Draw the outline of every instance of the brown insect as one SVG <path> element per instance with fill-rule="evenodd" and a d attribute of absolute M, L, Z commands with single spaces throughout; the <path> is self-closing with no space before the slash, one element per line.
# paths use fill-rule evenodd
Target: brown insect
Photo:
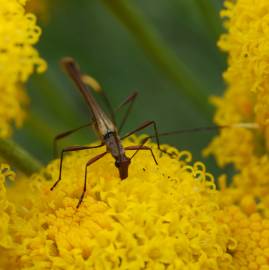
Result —
<path fill-rule="evenodd" d="M 61 151 L 60 167 L 58 179 L 51 188 L 52 191 L 61 180 L 63 159 L 64 153 L 74 151 L 97 148 L 104 146 L 106 146 L 106 151 L 90 159 L 87 163 L 85 167 L 84 188 L 76 208 L 80 206 L 86 191 L 86 184 L 88 167 L 95 162 L 109 153 L 115 158 L 115 165 L 118 169 L 120 178 L 124 179 L 128 177 L 128 168 L 132 159 L 139 150 L 143 150 L 150 151 L 153 159 L 156 164 L 158 163 L 152 150 L 150 147 L 144 145 L 150 137 L 144 139 L 141 143 L 141 145 L 133 146 L 123 147 L 121 140 L 149 126 L 153 126 L 155 132 L 155 136 L 157 140 L 158 148 L 160 149 L 157 129 L 155 121 L 147 121 L 134 130 L 122 137 L 119 136 L 119 132 L 123 126 L 132 107 L 132 105 L 137 95 L 137 91 L 131 95 L 120 105 L 118 109 L 129 103 L 129 107 L 118 130 L 115 124 L 113 111 L 111 114 L 111 120 L 101 108 L 94 98 L 90 91 L 88 86 L 83 82 L 83 76 L 80 71 L 79 67 L 73 59 L 69 57 L 65 57 L 61 62 L 63 66 L 82 94 L 91 112 L 92 118 L 92 122 L 72 130 L 67 131 L 56 136 L 54 142 L 54 149 L 56 149 L 56 144 L 58 140 L 67 136 L 77 131 L 82 128 L 92 125 L 99 136 L 101 143 L 95 146 L 73 146 L 65 148 Z M 126 151 L 130 150 L 135 151 L 131 157 L 126 156 Z M 108 100 L 105 96 L 106 101 L 108 102 Z"/>
<path fill-rule="evenodd" d="M 106 151 L 92 158 L 86 163 L 85 168 L 84 184 L 83 191 L 78 202 L 77 207 L 78 208 L 82 202 L 86 191 L 87 177 L 88 167 L 109 153 L 112 155 L 115 160 L 115 165 L 118 169 L 119 175 L 122 180 L 128 177 L 128 169 L 132 159 L 136 155 L 139 150 L 143 150 L 150 151 L 153 159 L 156 164 L 158 163 L 151 148 L 145 145 L 150 138 L 156 138 L 158 148 L 162 153 L 166 151 L 160 148 L 159 136 L 165 136 L 175 134 L 213 130 L 230 127 L 249 128 L 259 128 L 255 123 L 241 123 L 232 125 L 214 126 L 183 129 L 177 131 L 162 133 L 158 133 L 157 127 L 155 121 L 146 121 L 137 128 L 121 137 L 120 138 L 119 134 L 126 121 L 136 97 L 138 93 L 136 91 L 128 97 L 115 111 L 117 111 L 125 105 L 129 104 L 118 130 L 115 123 L 114 111 L 104 92 L 100 90 L 99 85 L 91 77 L 81 74 L 79 67 L 73 59 L 69 57 L 67 57 L 61 60 L 62 65 L 78 88 L 86 101 L 91 113 L 92 119 L 90 123 L 68 131 L 58 134 L 54 140 L 54 153 L 56 153 L 57 141 L 85 127 L 93 126 L 100 138 L 100 144 L 95 146 L 71 146 L 63 149 L 61 153 L 59 175 L 58 179 L 51 188 L 52 191 L 61 180 L 62 174 L 62 169 L 64 153 L 69 152 L 97 148 L 104 146 L 106 146 Z M 123 147 L 122 142 L 121 141 L 135 133 L 144 129 L 150 126 L 154 127 L 154 135 L 149 136 L 142 140 L 140 145 Z M 100 91 L 110 111 L 111 117 L 110 119 L 96 101 L 93 96 L 89 88 L 89 85 L 96 90 Z M 131 157 L 126 156 L 126 151 L 130 150 L 135 151 Z M 90 80 L 90 82 L 85 82 Z"/>

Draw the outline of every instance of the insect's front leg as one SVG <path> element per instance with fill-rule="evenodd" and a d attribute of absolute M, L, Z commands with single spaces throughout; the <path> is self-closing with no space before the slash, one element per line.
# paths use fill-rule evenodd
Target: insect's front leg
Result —
<path fill-rule="evenodd" d="M 120 138 L 123 139 L 124 139 L 139 131 L 140 131 L 146 128 L 146 127 L 153 126 L 154 130 L 155 136 L 153 136 L 153 137 L 156 137 L 157 145 L 158 145 L 158 149 L 161 150 L 160 147 L 159 137 L 158 132 L 157 126 L 155 121 L 146 121 L 137 128 L 134 130 L 128 133 L 122 137 Z M 148 136 L 147 139 L 151 138 L 152 136 L 150 136 Z"/>
<path fill-rule="evenodd" d="M 145 150 L 150 151 L 153 158 L 157 166 L 158 164 L 158 163 L 154 154 L 151 148 L 147 146 L 142 145 L 138 145 L 136 146 L 130 146 L 123 148 L 126 150 L 136 150 L 135 152 L 130 159 L 131 159 L 137 154 L 139 150 Z"/>
<path fill-rule="evenodd" d="M 124 136 L 120 139 L 122 139 L 126 138 L 139 131 L 142 130 L 147 127 L 152 126 L 153 126 L 155 135 L 148 136 L 143 139 L 141 143 L 141 145 L 144 145 L 148 140 L 152 138 L 156 138 L 158 149 L 160 151 L 163 153 L 167 153 L 167 151 L 163 149 L 161 149 L 160 145 L 158 129 L 155 121 L 147 121 L 134 130 L 128 133 Z M 137 150 L 133 155 L 131 158 L 136 155 L 139 150 Z"/>
<path fill-rule="evenodd" d="M 61 180 L 62 173 L 62 169 L 64 153 L 69 152 L 75 151 L 86 150 L 96 148 L 98 148 L 104 145 L 102 142 L 100 145 L 94 146 L 71 146 L 63 149 L 61 153 L 60 164 L 59 175 L 58 179 L 51 188 L 50 190 L 52 191 L 57 185 Z"/>
<path fill-rule="evenodd" d="M 94 157 L 88 161 L 85 168 L 85 172 L 84 183 L 83 191 L 80 197 L 80 199 L 77 205 L 77 207 L 78 209 L 83 200 L 84 196 L 86 192 L 87 176 L 87 172 L 88 166 L 89 166 L 100 159 L 101 158 L 107 154 L 107 150 L 106 152 L 100 154 Z"/>

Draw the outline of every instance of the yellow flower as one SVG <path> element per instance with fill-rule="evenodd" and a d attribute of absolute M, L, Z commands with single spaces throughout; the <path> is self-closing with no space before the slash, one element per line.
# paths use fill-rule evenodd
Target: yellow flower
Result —
<path fill-rule="evenodd" d="M 14 122 L 17 127 L 21 126 L 25 116 L 24 108 L 27 103 L 27 98 L 22 88 L 22 84 L 26 82 L 28 78 L 33 72 L 36 67 L 38 72 L 43 72 L 46 68 L 46 63 L 39 56 L 37 50 L 32 46 L 38 41 L 41 31 L 41 30 L 36 24 L 36 19 L 34 15 L 29 13 L 25 14 L 24 6 L 26 1 L 12 0 L 7 1 L 3 0 L 0 0 L 0 4 L 1 8 L 0 13 L 0 87 L 1 95 L 0 118 L 0 137 L 6 137 L 10 135 L 11 131 L 11 126 Z"/>
<path fill-rule="evenodd" d="M 220 131 L 220 135 L 214 138 L 208 147 L 202 152 L 206 156 L 212 153 L 214 153 L 216 159 L 219 166 L 222 167 L 232 162 L 237 169 L 242 169 L 245 165 L 250 163 L 251 160 L 255 154 L 254 149 L 254 133 L 252 130 L 248 130 L 243 128 L 228 128 Z"/>
<path fill-rule="evenodd" d="M 149 269 L 233 269 L 233 258 L 229 253 L 236 248 L 235 241 L 231 238 L 227 225 L 220 220 L 219 199 L 212 175 L 206 172 L 205 166 L 200 162 L 190 165 L 191 154 L 186 151 L 179 152 L 174 148 L 166 146 L 168 151 L 175 152 L 178 159 L 173 159 L 163 153 L 160 157 L 159 152 L 154 149 L 160 165 L 156 165 L 147 151 L 140 151 L 132 161 L 128 179 L 120 181 L 112 157 L 108 155 L 89 168 L 87 193 L 79 209 L 75 209 L 82 191 L 85 163 L 102 150 L 80 151 L 67 156 L 64 161 L 62 180 L 52 193 L 50 188 L 59 175 L 59 160 L 52 161 L 44 170 L 28 179 L 18 178 L 12 187 L 5 189 L 2 182 L 0 193 L 3 198 L 0 203 L 8 204 L 14 211 L 8 216 L 10 222 L 0 222 L 0 231 L 4 225 L 4 236 L 10 238 L 13 244 L 5 247 L 0 240 L 1 249 L 0 266 L 9 263 L 9 269 Z M 124 143 L 129 145 L 137 144 L 141 139 L 134 137 Z M 156 144 L 148 143 L 155 149 Z"/>
<path fill-rule="evenodd" d="M 219 42 L 219 47 L 228 53 L 228 68 L 224 74 L 224 78 L 228 86 L 224 96 L 221 98 L 213 98 L 213 102 L 217 109 L 214 120 L 218 124 L 231 124 L 243 122 L 257 122 L 260 126 L 260 131 L 238 130 L 231 131 L 227 129 L 223 130 L 221 136 L 217 137 L 209 147 L 206 153 L 213 153 L 221 165 L 229 163 L 234 163 L 237 168 L 241 168 L 249 162 L 252 156 L 258 156 L 266 152 L 264 146 L 266 139 L 266 132 L 269 119 L 269 75 L 268 71 L 269 65 L 269 18 L 268 14 L 269 8 L 269 2 L 266 0 L 239 0 L 235 1 L 227 0 L 225 2 L 226 9 L 222 11 L 221 15 L 226 18 L 225 25 L 228 32 L 222 36 Z M 225 144 L 225 149 L 224 153 L 220 154 L 221 149 Z"/>
<path fill-rule="evenodd" d="M 231 231 L 231 236 L 236 240 L 237 244 L 236 248 L 232 252 L 235 269 L 256 270 L 269 270 L 269 219 L 265 219 L 257 213 L 253 214 L 249 217 L 241 211 L 239 207 L 233 206 L 227 206 L 220 215 L 220 219 L 223 223 L 228 224 Z"/>
<path fill-rule="evenodd" d="M 214 120 L 217 124 L 222 125 L 250 122 L 257 123 L 260 128 L 255 130 L 251 130 L 240 128 L 223 129 L 204 152 L 205 155 L 214 154 L 219 165 L 223 167 L 231 162 L 237 171 L 232 178 L 231 185 L 227 187 L 225 174 L 219 178 L 220 192 L 220 205 L 223 210 L 219 220 L 228 225 L 232 238 L 236 240 L 237 246 L 232 252 L 235 269 L 248 269 L 269 270 L 269 183 L 268 179 L 269 167 L 269 158 L 267 152 L 268 146 L 267 139 L 268 135 L 269 89 L 268 81 L 269 55 L 269 2 L 265 0 L 239 0 L 235 1 L 227 0 L 224 3 L 226 8 L 220 14 L 226 18 L 225 25 L 228 32 L 222 36 L 219 42 L 219 47 L 228 53 L 228 68 L 224 74 L 224 78 L 227 84 L 227 89 L 223 97 L 215 97 L 211 100 L 217 108 Z"/>
<path fill-rule="evenodd" d="M 229 128 L 221 130 L 220 135 L 214 138 L 210 145 L 204 151 L 204 155 L 214 154 L 219 165 L 222 167 L 230 163 L 234 165 L 237 172 L 233 177 L 231 189 L 227 191 L 233 198 L 233 202 L 244 208 L 243 206 L 247 201 L 247 197 L 259 202 L 257 206 L 261 211 L 261 208 L 267 217 L 269 210 L 269 181 L 267 181 L 269 165 L 267 152 L 269 148 L 269 131 L 268 127 L 269 115 L 269 75 L 268 71 L 269 65 L 269 1 L 265 0 L 239 0 L 235 1 L 227 0 L 224 3 L 226 8 L 220 13 L 225 19 L 225 25 L 228 31 L 220 38 L 219 47 L 228 53 L 228 68 L 224 74 L 224 78 L 227 84 L 227 89 L 223 97 L 215 97 L 211 99 L 217 109 L 214 119 L 215 123 L 222 125 L 250 122 L 257 123 L 259 128 L 254 130 L 239 128 Z"/>
<path fill-rule="evenodd" d="M 226 25 L 228 33 L 223 35 L 219 42 L 220 48 L 227 52 L 229 56 L 228 62 L 229 66 L 224 75 L 225 80 L 234 91 L 244 93 L 244 98 L 248 97 L 249 103 L 253 102 L 252 110 L 254 111 L 254 117 L 260 125 L 264 125 L 268 123 L 269 109 L 268 105 L 269 91 L 268 83 L 269 77 L 268 71 L 269 65 L 269 4 L 267 0 L 239 0 L 235 1 L 227 0 L 225 2 L 226 9 L 222 11 L 221 15 L 227 18 Z M 238 105 L 233 102 L 235 106 Z"/>

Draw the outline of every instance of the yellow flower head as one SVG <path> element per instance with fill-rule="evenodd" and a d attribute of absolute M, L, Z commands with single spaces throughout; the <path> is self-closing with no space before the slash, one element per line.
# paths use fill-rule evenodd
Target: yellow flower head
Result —
<path fill-rule="evenodd" d="M 0 193 L 3 198 L 0 203 L 11 205 L 15 210 L 9 216 L 9 222 L 0 222 L 0 232 L 4 228 L 3 234 L 12 239 L 13 245 L 4 246 L 0 240 L 1 254 L 5 254 L 4 258 L 0 258 L 0 265 L 9 262 L 9 269 L 153 269 L 233 269 L 231 252 L 236 246 L 231 238 L 226 224 L 219 220 L 218 193 L 215 189 L 214 181 L 212 175 L 206 172 L 204 165 L 198 161 L 192 167 L 189 163 L 191 158 L 189 151 L 180 152 L 166 145 L 168 151 L 176 152 L 176 160 L 165 154 L 158 156 L 159 166 L 155 165 L 147 151 L 141 151 L 135 156 L 129 169 L 129 177 L 125 180 L 120 180 L 112 158 L 109 154 L 89 168 L 87 193 L 79 209 L 75 209 L 82 191 L 85 165 L 88 160 L 102 151 L 97 149 L 77 152 L 67 156 L 64 161 L 62 180 L 52 193 L 49 189 L 58 177 L 59 169 L 59 160 L 53 161 L 41 172 L 28 179 L 17 179 L 15 185 L 5 190 L 2 182 Z M 129 145 L 136 144 L 141 140 L 135 137 L 124 142 Z M 156 148 L 154 143 L 147 144 Z"/>
<path fill-rule="evenodd" d="M 240 169 L 248 163 L 253 155 L 258 156 L 266 152 L 266 148 L 260 149 L 264 145 L 267 139 L 267 125 L 269 122 L 269 76 L 268 72 L 269 64 L 269 2 L 266 0 L 237 0 L 238 1 L 225 0 L 225 8 L 220 14 L 226 18 L 225 25 L 228 32 L 222 36 L 219 42 L 219 47 L 228 53 L 228 68 L 224 74 L 224 78 L 228 86 L 227 90 L 223 98 L 213 98 L 213 102 L 217 108 L 214 121 L 218 124 L 231 124 L 243 122 L 257 122 L 260 126 L 260 131 L 238 130 L 234 131 L 226 129 L 222 133 L 220 137 L 217 137 L 209 147 L 208 152 L 215 154 L 220 164 L 234 163 L 236 167 Z M 220 148 L 225 144 L 225 149 L 224 153 L 220 154 Z"/>
<path fill-rule="evenodd" d="M 36 19 L 34 15 L 25 13 L 24 6 L 26 1 L 12 0 L 0 0 L 1 9 L 0 10 L 0 89 L 1 95 L 0 118 L 0 137 L 7 137 L 11 131 L 11 124 L 15 123 L 15 125 L 20 127 L 25 116 L 24 107 L 27 103 L 27 99 L 22 89 L 22 84 L 26 82 L 28 78 L 33 72 L 35 67 L 37 68 L 37 72 L 43 72 L 46 68 L 46 63 L 39 56 L 37 50 L 32 46 L 38 41 L 41 31 L 41 30 L 36 24 Z"/>
<path fill-rule="evenodd" d="M 258 124 L 259 129 L 228 128 L 221 131 L 219 136 L 215 138 L 204 152 L 206 155 L 214 154 L 219 165 L 222 166 L 232 163 L 238 172 L 233 178 L 232 185 L 232 189 L 229 191 L 233 198 L 233 202 L 237 203 L 242 206 L 242 202 L 246 196 L 250 196 L 259 202 L 259 208 L 264 208 L 265 213 L 269 213 L 269 192 L 268 169 L 269 131 L 268 127 L 269 119 L 269 75 L 268 71 L 269 65 L 269 1 L 265 0 L 235 0 L 237 1 L 225 0 L 225 9 L 220 13 L 225 19 L 225 25 L 227 29 L 227 33 L 220 38 L 219 47 L 228 53 L 228 68 L 224 74 L 224 78 L 228 87 L 223 97 L 214 97 L 212 100 L 217 109 L 214 120 L 217 124 L 222 125 L 250 122 Z"/>

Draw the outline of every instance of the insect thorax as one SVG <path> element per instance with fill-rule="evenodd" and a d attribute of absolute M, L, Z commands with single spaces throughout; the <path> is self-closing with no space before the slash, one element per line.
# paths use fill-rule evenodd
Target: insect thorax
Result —
<path fill-rule="evenodd" d="M 104 136 L 104 140 L 107 147 L 107 151 L 111 153 L 114 158 L 118 157 L 124 154 L 124 149 L 121 143 L 121 141 L 117 133 L 115 132 L 109 132 Z"/>

